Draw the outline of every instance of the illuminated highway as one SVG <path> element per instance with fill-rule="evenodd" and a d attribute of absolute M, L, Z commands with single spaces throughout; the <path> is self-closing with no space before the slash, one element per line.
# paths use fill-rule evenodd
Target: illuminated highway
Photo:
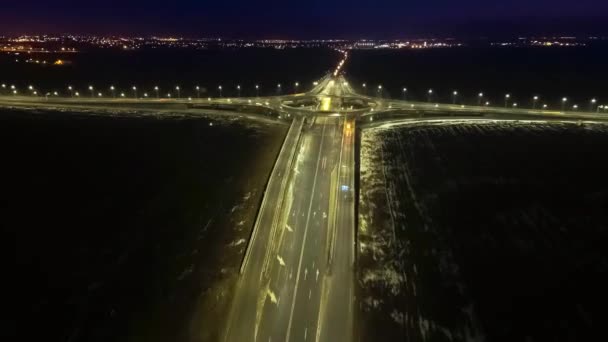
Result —
<path fill-rule="evenodd" d="M 355 341 L 357 334 L 354 321 L 355 203 L 355 153 L 356 125 L 405 120 L 435 119 L 439 117 L 484 118 L 561 118 L 599 120 L 604 118 L 593 113 L 567 113 L 532 109 L 452 105 L 382 99 L 358 94 L 340 72 L 348 53 L 342 52 L 345 56 L 334 72 L 317 81 L 309 92 L 281 96 L 246 98 L 168 99 L 51 98 L 28 96 L 0 96 L 0 106 L 72 109 L 143 111 L 171 114 L 247 116 L 256 119 L 291 121 L 291 126 L 272 170 L 262 203 L 241 267 L 223 337 L 225 341 Z"/>
<path fill-rule="evenodd" d="M 354 240 L 354 120 L 343 116 L 317 115 L 308 117 L 298 139 L 291 137 L 300 126 L 292 127 L 279 158 L 286 158 L 283 154 L 294 150 L 293 141 L 297 144 L 287 183 L 281 198 L 271 200 L 281 205 L 264 206 L 260 214 L 262 222 L 258 222 L 237 288 L 226 330 L 225 341 L 322 341 L 351 340 L 353 326 Z M 342 86 L 334 81 L 326 81 L 318 93 L 323 100 L 329 92 L 333 97 L 342 92 Z"/>

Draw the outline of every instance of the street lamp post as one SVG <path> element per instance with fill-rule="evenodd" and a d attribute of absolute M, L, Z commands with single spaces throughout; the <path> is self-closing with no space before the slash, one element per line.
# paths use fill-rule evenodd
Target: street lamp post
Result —
<path fill-rule="evenodd" d="M 197 98 L 201 99 L 200 98 L 200 86 L 196 86 L 195 88 L 197 92 Z"/>
<path fill-rule="evenodd" d="M 562 97 L 561 107 L 561 111 L 563 112 L 565 111 L 565 107 L 568 100 L 565 96 L 563 99 Z"/>
<path fill-rule="evenodd" d="M 237 85 L 237 91 L 238 97 L 241 97 L 241 86 L 239 85 Z"/>
<path fill-rule="evenodd" d="M 157 99 L 159 99 L 159 87 L 157 86 L 155 86 L 154 89 L 155 90 Z"/>
<path fill-rule="evenodd" d="M 367 95 L 367 90 L 366 83 L 364 83 L 362 84 L 363 90 L 365 95 Z"/>
<path fill-rule="evenodd" d="M 259 85 L 256 84 L 255 86 L 256 92 L 256 97 L 259 97 Z"/>
<path fill-rule="evenodd" d="M 181 91 L 179 86 L 176 86 L 175 89 L 177 92 L 177 98 L 180 99 L 181 97 Z"/>
<path fill-rule="evenodd" d="M 538 100 L 539 100 L 539 96 L 534 96 L 533 99 L 532 109 L 536 109 L 536 105 Z"/>
<path fill-rule="evenodd" d="M 277 85 L 277 92 L 280 96 L 281 92 L 281 85 L 279 82 Z"/>
<path fill-rule="evenodd" d="M 484 96 L 483 92 L 480 92 L 478 95 L 478 106 L 481 106 L 482 101 Z"/>
<path fill-rule="evenodd" d="M 458 95 L 458 91 L 453 91 L 453 95 L 452 93 L 453 97 L 452 102 L 455 106 L 456 103 L 456 100 Z"/>
<path fill-rule="evenodd" d="M 407 101 L 407 89 L 405 86 L 402 90 L 402 94 L 404 102 L 406 99 Z"/>
<path fill-rule="evenodd" d="M 114 86 L 110 86 L 111 94 L 112 92 L 112 97 L 115 98 L 115 88 Z"/>
<path fill-rule="evenodd" d="M 88 88 L 91 94 L 91 98 L 95 97 L 94 96 L 94 88 L 93 86 L 89 86 Z"/>
<path fill-rule="evenodd" d="M 220 84 L 218 87 L 219 93 L 219 97 L 222 97 L 222 87 Z"/>
<path fill-rule="evenodd" d="M 595 106 L 597 101 L 594 97 L 593 99 L 591 99 L 590 103 L 590 107 L 589 111 L 592 112 L 593 112 Z"/>
<path fill-rule="evenodd" d="M 298 92 L 299 82 L 295 82 L 294 87 L 294 92 L 296 93 Z"/>
<path fill-rule="evenodd" d="M 133 86 L 132 89 L 134 93 L 134 98 L 136 99 L 138 98 L 137 91 L 137 87 L 135 86 Z"/>
<path fill-rule="evenodd" d="M 597 109 L 596 113 L 599 113 L 601 108 L 602 110 L 604 107 L 605 106 L 601 105 L 597 107 Z"/>
<path fill-rule="evenodd" d="M 510 94 L 506 94 L 505 97 L 505 108 L 507 108 L 508 104 L 508 102 L 511 96 Z"/>
<path fill-rule="evenodd" d="M 433 91 L 432 89 L 429 89 L 427 93 L 427 102 L 431 103 L 430 102 L 432 101 Z"/>
<path fill-rule="evenodd" d="M 68 89 L 70 93 L 70 97 L 73 97 L 73 88 L 72 86 L 68 86 Z"/>

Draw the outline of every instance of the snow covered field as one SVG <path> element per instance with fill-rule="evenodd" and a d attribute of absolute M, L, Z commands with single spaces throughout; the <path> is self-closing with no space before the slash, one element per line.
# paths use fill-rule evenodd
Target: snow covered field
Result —
<path fill-rule="evenodd" d="M 608 271 L 608 254 L 603 247 L 608 241 L 608 217 L 605 209 L 608 202 L 608 159 L 602 151 L 608 147 L 608 125 L 586 123 L 511 121 L 439 121 L 363 129 L 361 136 L 358 256 L 358 277 L 363 340 L 373 340 L 380 330 L 387 339 L 414 341 L 526 341 L 583 339 L 600 326 L 599 319 L 605 302 L 602 288 L 606 286 L 602 278 Z"/>

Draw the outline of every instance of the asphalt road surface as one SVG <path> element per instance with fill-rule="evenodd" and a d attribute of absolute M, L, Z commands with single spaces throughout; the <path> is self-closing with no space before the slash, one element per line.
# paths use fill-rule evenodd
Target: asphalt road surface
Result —
<path fill-rule="evenodd" d="M 284 189 L 283 198 L 275 201 L 281 205 L 263 208 L 274 211 L 274 219 L 258 226 L 259 231 L 251 246 L 250 259 L 244 269 L 238 284 L 226 330 L 225 341 L 352 341 L 354 288 L 353 258 L 354 250 L 354 121 L 344 117 L 326 115 L 309 117 L 300 137 L 291 173 Z M 266 240 L 257 240 L 266 236 Z"/>

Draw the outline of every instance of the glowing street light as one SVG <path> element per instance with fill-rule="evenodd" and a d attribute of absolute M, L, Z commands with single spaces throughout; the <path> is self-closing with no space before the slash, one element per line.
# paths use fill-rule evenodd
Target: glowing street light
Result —
<path fill-rule="evenodd" d="M 200 86 L 196 86 L 195 88 L 197 93 L 197 98 L 201 99 L 200 98 Z"/>
<path fill-rule="evenodd" d="M 402 90 L 402 94 L 404 101 L 407 100 L 407 89 L 405 86 Z"/>
<path fill-rule="evenodd" d="M 602 111 L 604 109 L 604 107 L 605 106 L 601 105 L 597 107 L 597 111 L 595 112 L 599 113 L 601 109 Z"/>
<path fill-rule="evenodd" d="M 237 85 L 237 91 L 238 97 L 241 97 L 241 86 L 239 85 Z"/>
<path fill-rule="evenodd" d="M 78 97 L 80 96 L 79 92 L 75 92 L 74 94 L 77 98 Z"/>
<path fill-rule="evenodd" d="M 124 92 L 123 92 L 119 95 L 123 98 L 126 96 Z"/>
<path fill-rule="evenodd" d="M 112 92 L 112 97 L 115 98 L 115 88 L 112 84 L 112 86 L 110 86 L 111 94 Z"/>
<path fill-rule="evenodd" d="M 177 92 L 177 98 L 180 99 L 181 97 L 180 87 L 178 86 L 176 86 L 175 89 Z"/>
<path fill-rule="evenodd" d="M 592 99 L 591 99 L 590 103 L 590 107 L 589 111 L 592 112 L 593 112 L 595 106 L 597 102 L 598 101 L 594 98 Z"/>
<path fill-rule="evenodd" d="M 299 86 L 299 82 L 295 82 L 294 85 L 295 92 L 297 93 L 298 88 Z"/>
<path fill-rule="evenodd" d="M 222 97 L 222 87 L 220 84 L 218 87 L 219 93 L 219 97 Z"/>
<path fill-rule="evenodd" d="M 513 103 L 513 107 L 515 108 L 518 107 L 518 103 Z"/>
<path fill-rule="evenodd" d="M 155 86 L 154 89 L 155 90 L 157 99 L 159 98 L 159 87 L 157 86 Z"/>
<path fill-rule="evenodd" d="M 547 104 L 543 104 L 542 108 L 545 109 L 547 109 Z"/>
<path fill-rule="evenodd" d="M 280 94 L 281 92 L 281 85 L 279 82 L 277 85 L 277 93 Z"/>
<path fill-rule="evenodd" d="M 101 92 L 99 92 L 98 95 L 98 97 L 102 97 L 103 96 Z"/>
<path fill-rule="evenodd" d="M 91 98 L 95 97 L 94 96 L 94 88 L 93 86 L 89 86 L 88 88 L 91 94 Z"/>
<path fill-rule="evenodd" d="M 456 104 L 456 100 L 458 95 L 458 91 L 453 91 L 452 96 L 453 94 L 453 98 L 452 100 L 453 104 Z"/>
<path fill-rule="evenodd" d="M 483 92 L 480 92 L 478 95 L 478 106 L 481 106 L 481 102 L 482 102 L 484 96 Z"/>
<path fill-rule="evenodd" d="M 572 109 L 576 111 L 578 109 L 578 105 L 576 104 L 574 104 L 572 108 Z"/>
<path fill-rule="evenodd" d="M 536 109 L 536 105 L 539 99 L 539 96 L 534 96 L 533 99 L 533 104 L 532 108 L 535 109 Z"/>
<path fill-rule="evenodd" d="M 147 98 L 148 97 L 148 93 L 144 93 L 144 98 Z"/>
<path fill-rule="evenodd" d="M 70 93 L 70 97 L 73 97 L 74 96 L 73 91 L 73 87 L 71 86 L 69 86 L 67 87 Z"/>
<path fill-rule="evenodd" d="M 507 108 L 508 104 L 508 102 L 511 96 L 510 94 L 506 94 L 505 97 L 505 108 Z"/>
<path fill-rule="evenodd" d="M 256 97 L 259 97 L 259 85 L 256 84 L 255 86 L 256 92 Z"/>
<path fill-rule="evenodd" d="M 562 98 L 561 107 L 561 111 L 563 112 L 565 111 L 565 107 L 568 100 L 566 97 L 564 97 Z"/>
<path fill-rule="evenodd" d="M 137 87 L 135 86 L 133 86 L 132 89 L 134 93 L 134 98 L 136 99 L 138 98 L 137 93 Z"/>
<path fill-rule="evenodd" d="M 427 92 L 427 101 L 430 102 L 431 102 L 432 98 L 434 92 L 433 89 L 429 89 Z"/>

